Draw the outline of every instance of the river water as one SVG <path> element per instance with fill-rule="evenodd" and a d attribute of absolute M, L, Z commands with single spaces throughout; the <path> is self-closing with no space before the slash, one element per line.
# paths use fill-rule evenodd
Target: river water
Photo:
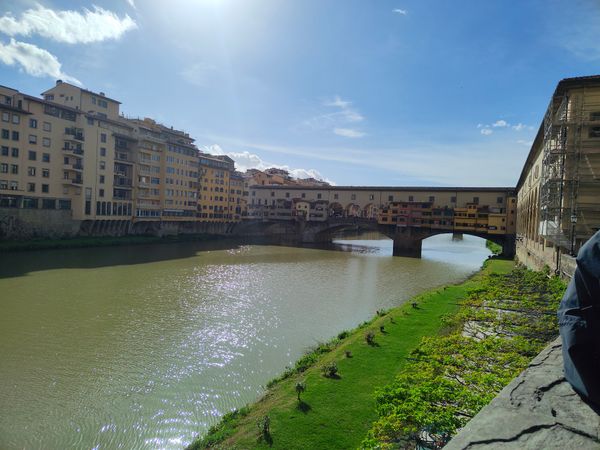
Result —
<path fill-rule="evenodd" d="M 0 449 L 124 448 L 182 448 L 227 412 L 257 399 L 267 381 L 278 375 L 310 347 L 371 318 L 377 309 L 394 307 L 425 289 L 461 280 L 478 269 L 489 253 L 483 240 L 467 236 L 461 241 L 452 241 L 450 234 L 424 240 L 423 259 L 392 257 L 392 242 L 375 237 L 337 241 L 337 251 L 273 246 L 192 243 L 30 252 L 0 255 Z"/>

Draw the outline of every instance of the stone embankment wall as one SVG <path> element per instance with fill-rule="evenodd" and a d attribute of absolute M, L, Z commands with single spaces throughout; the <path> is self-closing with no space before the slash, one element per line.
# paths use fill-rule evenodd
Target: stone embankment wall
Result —
<path fill-rule="evenodd" d="M 26 240 L 36 238 L 66 238 L 78 236 L 112 236 L 141 235 L 162 236 L 184 234 L 198 234 L 231 235 L 236 227 L 236 223 L 217 223 L 182 221 L 147 221 L 133 222 L 129 220 L 100 220 L 80 221 L 71 219 L 71 210 L 0 208 L 0 240 Z"/>
<path fill-rule="evenodd" d="M 497 397 L 477 414 L 444 448 L 448 450 L 470 450 L 485 449 L 520 450 L 526 449 L 565 450 L 563 449 L 600 450 L 600 415 L 580 398 L 564 377 L 561 342 L 557 339 L 538 355 L 523 372 L 501 391 Z"/>
<path fill-rule="evenodd" d="M 80 222 L 71 219 L 71 211 L 67 210 L 44 210 L 5 208 L 0 208 L 0 239 L 20 239 L 43 238 L 56 238 L 74 236 L 79 233 Z"/>

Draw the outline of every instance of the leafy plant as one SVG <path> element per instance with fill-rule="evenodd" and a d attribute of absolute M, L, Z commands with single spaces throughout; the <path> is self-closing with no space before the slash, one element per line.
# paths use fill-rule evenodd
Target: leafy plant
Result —
<path fill-rule="evenodd" d="M 306 391 L 306 386 L 305 382 L 297 382 L 295 386 L 295 390 L 297 394 L 298 403 L 299 402 L 301 402 L 301 394 Z"/>

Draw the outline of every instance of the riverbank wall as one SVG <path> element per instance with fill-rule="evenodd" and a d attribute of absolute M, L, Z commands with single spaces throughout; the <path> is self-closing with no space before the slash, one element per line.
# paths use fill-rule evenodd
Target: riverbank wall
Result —
<path fill-rule="evenodd" d="M 86 237 L 105 237 L 148 236 L 159 237 L 185 235 L 231 236 L 236 226 L 234 222 L 219 223 L 215 222 L 202 222 L 179 220 L 136 221 L 128 220 L 97 220 L 79 221 L 71 219 L 71 214 L 69 210 L 48 209 L 32 209 L 0 208 L 0 243 L 24 241 L 35 239 L 66 239 Z"/>

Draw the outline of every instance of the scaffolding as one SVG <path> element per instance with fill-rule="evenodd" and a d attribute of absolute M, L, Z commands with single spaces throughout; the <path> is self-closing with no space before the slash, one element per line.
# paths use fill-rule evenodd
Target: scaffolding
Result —
<path fill-rule="evenodd" d="M 576 254 L 580 246 L 600 228 L 600 85 L 589 87 L 582 84 L 554 95 L 544 117 L 542 146 L 543 158 L 539 198 L 540 215 L 539 234 L 547 242 L 571 254 Z"/>

